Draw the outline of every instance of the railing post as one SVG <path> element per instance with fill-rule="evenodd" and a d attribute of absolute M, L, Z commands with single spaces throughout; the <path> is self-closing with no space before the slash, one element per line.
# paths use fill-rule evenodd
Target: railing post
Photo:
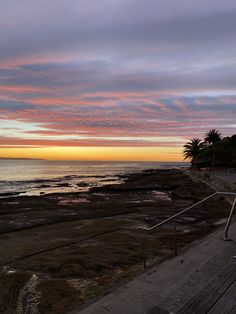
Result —
<path fill-rule="evenodd" d="M 139 231 L 139 240 L 140 244 L 141 256 L 142 260 L 143 258 L 143 262 L 144 270 L 148 269 L 147 268 L 147 258 L 145 252 L 145 248 L 143 239 L 141 234 L 140 233 Z"/>
<path fill-rule="evenodd" d="M 209 196 L 190 206 L 176 214 L 153 226 L 148 228 L 146 227 L 137 227 L 137 231 L 141 231 L 142 230 L 150 232 L 171 221 L 174 220 L 174 232 L 173 236 L 174 246 L 174 255 L 177 256 L 177 233 L 176 218 L 183 214 L 187 212 L 191 209 L 204 202 L 212 198 L 217 195 L 234 196 L 234 200 L 233 203 L 228 219 L 226 227 L 224 231 L 224 239 L 228 241 L 228 231 L 236 205 L 236 193 L 232 192 L 215 192 Z M 140 236 L 141 246 L 141 252 L 144 263 L 144 267 L 146 270 L 147 266 L 147 258 L 145 252 L 144 245 L 142 240 Z"/>
<path fill-rule="evenodd" d="M 174 244 L 174 256 L 176 257 L 178 255 L 177 248 L 177 232 L 176 219 L 174 219 L 174 234 L 173 238 L 174 242 L 173 240 Z"/>
<path fill-rule="evenodd" d="M 228 238 L 228 231 L 232 218 L 233 214 L 236 204 L 236 195 L 232 205 L 230 213 L 228 219 L 226 227 L 224 233 L 224 240 L 226 240 L 227 242 Z"/>

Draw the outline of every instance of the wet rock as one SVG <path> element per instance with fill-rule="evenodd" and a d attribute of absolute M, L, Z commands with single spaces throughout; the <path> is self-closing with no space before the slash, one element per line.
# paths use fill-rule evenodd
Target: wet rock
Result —
<path fill-rule="evenodd" d="M 79 182 L 77 185 L 77 186 L 82 187 L 87 187 L 88 185 L 88 183 L 84 182 Z"/>
<path fill-rule="evenodd" d="M 47 184 L 43 184 L 38 187 L 40 188 L 49 188 L 51 186 Z"/>
<path fill-rule="evenodd" d="M 2 193 L 1 192 L 0 197 L 8 197 L 15 196 L 20 194 L 20 192 L 8 192 L 4 193 Z"/>
<path fill-rule="evenodd" d="M 68 183 L 58 183 L 57 186 L 62 187 L 68 187 L 71 185 Z"/>

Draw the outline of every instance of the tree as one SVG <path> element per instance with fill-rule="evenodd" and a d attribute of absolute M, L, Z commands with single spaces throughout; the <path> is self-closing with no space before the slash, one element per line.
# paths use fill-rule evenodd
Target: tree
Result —
<path fill-rule="evenodd" d="M 214 145 L 221 140 L 221 135 L 220 131 L 219 131 L 215 129 L 213 129 L 209 130 L 206 134 L 205 139 L 204 139 L 207 144 Z"/>
<path fill-rule="evenodd" d="M 194 162 L 199 155 L 201 151 L 204 147 L 204 143 L 198 138 L 194 138 L 192 139 L 184 145 L 184 149 L 183 153 L 184 155 L 184 159 L 190 159 L 193 166 Z"/>
<path fill-rule="evenodd" d="M 214 172 L 215 170 L 215 146 L 221 139 L 221 135 L 220 131 L 219 131 L 215 129 L 212 129 L 207 132 L 204 140 L 206 144 L 208 144 L 212 146 L 212 166 Z"/>

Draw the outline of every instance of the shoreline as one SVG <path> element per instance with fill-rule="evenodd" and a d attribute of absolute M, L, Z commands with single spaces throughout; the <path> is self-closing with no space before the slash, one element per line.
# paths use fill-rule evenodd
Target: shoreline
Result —
<path fill-rule="evenodd" d="M 122 176 L 128 173 L 140 172 L 142 170 L 151 168 L 155 169 L 162 168 L 170 168 L 177 165 L 180 166 L 187 163 L 148 163 L 126 162 L 119 162 L 115 163 L 111 162 L 70 162 L 66 161 L 60 162 L 59 161 L 45 162 L 32 161 L 32 162 L 21 161 L 14 163 L 3 162 L 0 166 L 1 170 L 1 175 L 0 186 L 1 184 L 0 198 L 14 195 L 20 195 L 24 196 L 24 193 L 28 195 L 34 195 L 58 193 L 62 192 L 65 193 L 81 191 L 85 191 L 92 187 L 100 186 L 106 184 L 106 179 L 111 182 L 111 180 L 121 182 Z"/>
<path fill-rule="evenodd" d="M 180 170 L 174 169 L 163 169 L 153 170 L 149 169 L 140 173 L 128 174 L 126 180 L 119 185 L 111 184 L 93 188 L 86 192 L 17 197 L 0 200 L 0 243 L 3 254 L 0 258 L 0 263 L 2 270 L 0 274 L 0 307 L 3 301 L 2 288 L 6 290 L 4 300 L 10 302 L 10 289 L 21 289 L 33 273 L 37 275 L 41 294 L 40 310 L 45 313 L 66 313 L 79 304 L 83 304 L 94 298 L 108 292 L 112 287 L 126 278 L 130 278 L 143 269 L 144 255 L 140 248 L 140 238 L 136 231 L 138 225 L 152 226 L 211 193 L 211 189 L 203 183 L 196 183 Z M 179 250 L 184 248 L 195 240 L 203 237 L 223 223 L 226 203 L 221 199 L 212 202 L 210 206 L 205 204 L 177 221 Z M 141 235 L 145 245 L 145 254 L 149 264 L 174 256 L 172 244 L 173 225 L 167 225 L 158 233 Z M 3 270 L 4 266 L 9 266 L 12 270 L 11 274 Z M 55 287 L 49 294 L 49 286 Z M 60 298 L 61 292 L 66 297 Z M 53 307 L 57 304 L 57 312 Z"/>

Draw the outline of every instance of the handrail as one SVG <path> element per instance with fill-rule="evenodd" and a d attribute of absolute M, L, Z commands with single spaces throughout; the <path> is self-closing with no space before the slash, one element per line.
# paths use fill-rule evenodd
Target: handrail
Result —
<path fill-rule="evenodd" d="M 144 227 L 141 226 L 137 228 L 137 231 L 142 231 L 140 230 L 147 231 L 152 231 L 170 221 L 174 219 L 193 208 L 202 203 L 212 198 L 217 195 L 234 196 L 234 199 L 230 212 L 227 222 L 224 232 L 224 239 L 227 240 L 228 240 L 228 229 L 229 229 L 232 218 L 233 213 L 236 205 L 236 193 L 230 192 L 216 192 L 214 193 L 200 201 L 190 206 L 176 214 L 175 214 L 163 221 L 157 224 L 152 227 L 148 228 Z"/>

